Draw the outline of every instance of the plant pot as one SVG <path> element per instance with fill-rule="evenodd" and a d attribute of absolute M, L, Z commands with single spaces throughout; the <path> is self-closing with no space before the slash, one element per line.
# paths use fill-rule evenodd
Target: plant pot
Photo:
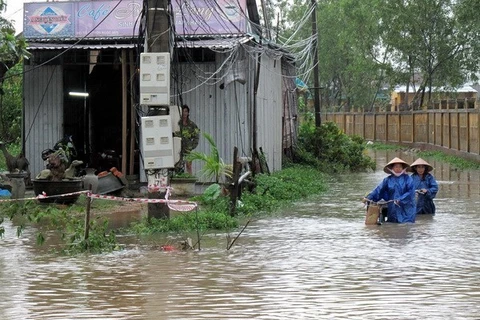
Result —
<path fill-rule="evenodd" d="M 172 187 L 171 194 L 173 196 L 190 196 L 195 195 L 195 184 L 197 180 L 197 178 L 171 178 L 170 183 L 171 189 Z"/>
<path fill-rule="evenodd" d="M 98 177 L 98 182 L 97 193 L 100 194 L 107 194 L 115 192 L 124 188 L 124 186 L 119 178 L 118 178 L 110 172 L 108 174 L 101 176 Z"/>
<path fill-rule="evenodd" d="M 46 203 L 73 204 L 79 199 L 80 194 L 69 195 L 67 196 L 51 197 L 56 195 L 60 195 L 82 191 L 83 187 L 83 180 L 74 180 L 54 181 L 38 179 L 32 180 L 34 194 L 37 196 L 43 193 L 50 197 L 46 198 L 38 198 L 39 202 Z"/>
<path fill-rule="evenodd" d="M 26 186 L 25 185 L 25 179 L 28 175 L 25 173 L 9 173 L 5 175 L 9 178 L 11 182 L 11 191 L 10 189 L 12 199 L 21 199 L 25 197 Z"/>

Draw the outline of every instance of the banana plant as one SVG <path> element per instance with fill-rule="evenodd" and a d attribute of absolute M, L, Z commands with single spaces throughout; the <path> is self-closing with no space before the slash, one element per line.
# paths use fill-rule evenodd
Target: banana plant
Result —
<path fill-rule="evenodd" d="M 233 166 L 230 164 L 225 164 L 223 160 L 220 156 L 215 142 L 211 135 L 205 132 L 204 131 L 203 135 L 210 145 L 210 154 L 202 153 L 203 152 L 192 151 L 186 155 L 186 161 L 199 161 L 203 162 L 203 167 L 200 172 L 202 176 L 210 180 L 214 179 L 217 184 L 223 176 L 224 177 L 231 178 L 233 173 Z"/>

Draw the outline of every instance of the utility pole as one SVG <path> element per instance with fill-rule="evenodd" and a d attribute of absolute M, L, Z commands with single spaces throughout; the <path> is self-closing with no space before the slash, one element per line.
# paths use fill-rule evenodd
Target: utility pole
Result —
<path fill-rule="evenodd" d="M 169 11 L 169 0 L 145 0 L 147 4 L 146 24 L 147 28 L 146 35 L 145 52 L 152 53 L 170 53 Z M 169 184 L 168 177 L 165 173 L 169 169 L 153 169 L 146 171 L 147 179 L 149 187 L 148 196 L 149 199 L 164 199 L 167 191 L 162 187 Z M 148 203 L 148 218 L 169 218 L 170 214 L 168 206 L 164 203 Z M 152 104 L 148 104 L 149 110 L 147 115 L 168 115 L 170 107 L 164 103 L 156 105 Z M 149 188 L 153 184 L 157 186 L 160 185 L 160 189 Z M 170 77 L 170 73 L 165 76 Z"/>
<path fill-rule="evenodd" d="M 314 67 L 313 71 L 314 75 L 314 101 L 315 123 L 316 127 L 320 127 L 321 123 L 320 106 L 320 97 L 319 92 L 320 88 L 319 79 L 318 54 L 318 35 L 316 15 L 316 9 L 317 5 L 316 0 L 311 0 L 313 8 L 312 13 L 312 25 L 313 47 L 312 49 L 313 53 L 313 59 Z"/>
<path fill-rule="evenodd" d="M 143 0 L 148 1 L 147 24 L 147 52 L 170 52 L 169 43 L 170 39 L 169 26 L 168 22 L 169 20 L 168 9 L 169 0 Z"/>

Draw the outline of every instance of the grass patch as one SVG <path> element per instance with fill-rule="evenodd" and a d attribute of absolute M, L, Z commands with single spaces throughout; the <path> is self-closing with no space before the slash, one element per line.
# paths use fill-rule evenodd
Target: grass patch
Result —
<path fill-rule="evenodd" d="M 236 211 L 237 215 L 233 218 L 229 214 L 229 196 L 222 195 L 219 188 L 209 188 L 203 195 L 194 198 L 199 204 L 201 208 L 198 212 L 198 224 L 195 213 L 190 213 L 164 220 L 149 219 L 145 218 L 138 222 L 133 223 L 129 229 L 122 232 L 141 234 L 152 234 L 160 232 L 188 232 L 198 229 L 202 232 L 209 230 L 217 230 L 228 231 L 239 227 L 242 221 L 248 220 L 250 217 L 270 213 L 297 201 L 322 193 L 327 189 L 324 174 L 313 167 L 296 164 L 271 174 L 262 174 L 256 175 L 256 188 L 251 192 L 244 191 L 241 198 L 237 203 Z"/>
<path fill-rule="evenodd" d="M 448 155 L 440 151 L 422 151 L 417 153 L 419 157 L 432 159 L 435 160 L 447 163 L 458 169 L 467 169 L 480 170 L 480 164 L 478 161 L 472 160 L 467 159 L 456 156 Z"/>
<path fill-rule="evenodd" d="M 480 170 L 480 162 L 460 157 L 460 156 L 449 155 L 441 151 L 428 150 L 430 151 L 420 151 L 416 152 L 416 155 L 427 160 L 432 160 L 444 162 L 449 164 L 453 167 L 460 169 L 465 169 Z M 411 149 L 411 148 L 403 146 L 387 144 L 377 143 L 367 145 L 368 149 L 376 150 L 395 151 L 402 150 L 406 151 Z"/>
<path fill-rule="evenodd" d="M 384 144 L 375 142 L 372 144 L 368 144 L 367 143 L 366 148 L 374 150 L 375 150 L 394 151 L 399 149 L 403 147 L 401 147 L 396 145 L 386 144 Z"/>

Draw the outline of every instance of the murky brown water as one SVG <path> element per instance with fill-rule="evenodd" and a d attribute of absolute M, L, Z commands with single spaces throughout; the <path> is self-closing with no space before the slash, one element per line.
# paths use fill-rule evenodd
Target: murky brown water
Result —
<path fill-rule="evenodd" d="M 380 170 L 373 174 L 340 175 L 328 193 L 308 202 L 301 202 L 284 213 L 252 222 L 231 250 L 226 252 L 225 234 L 211 233 L 203 235 L 201 252 L 165 252 L 157 250 L 152 243 L 164 244 L 165 239 L 154 239 L 121 252 L 103 255 L 70 257 L 60 257 L 48 254 L 36 248 L 32 229 L 18 239 L 9 220 L 5 222 L 6 236 L 0 242 L 0 319 L 480 319 L 480 213 L 477 208 L 480 201 L 479 172 L 452 171 L 447 164 L 432 163 L 436 168 L 434 173 L 441 186 L 436 202 L 438 214 L 432 218 L 422 217 L 413 225 L 364 226 L 364 209 L 359 200 L 386 175 Z M 398 154 L 381 151 L 375 154 L 379 168 Z M 415 160 L 409 155 L 401 154 L 402 159 L 409 162 Z"/>

